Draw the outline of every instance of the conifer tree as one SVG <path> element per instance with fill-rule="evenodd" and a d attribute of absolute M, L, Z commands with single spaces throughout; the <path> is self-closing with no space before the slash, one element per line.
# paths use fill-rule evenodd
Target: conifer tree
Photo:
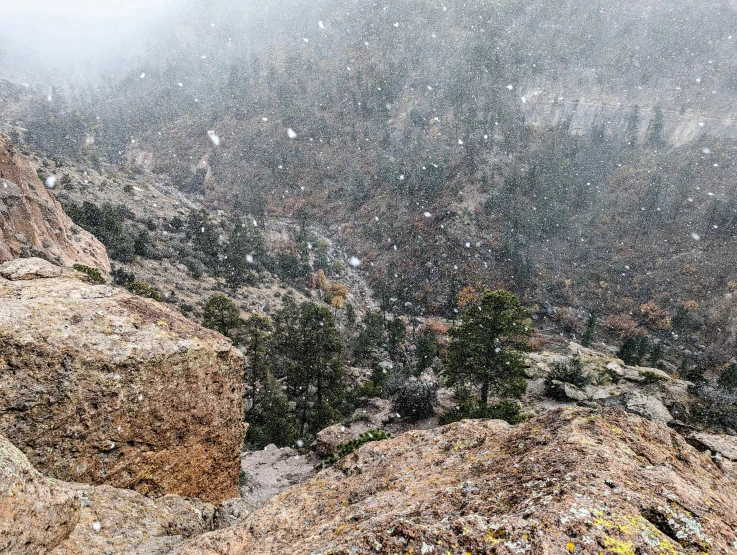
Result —
<path fill-rule="evenodd" d="M 448 381 L 451 386 L 462 385 L 468 382 L 478 389 L 481 406 L 486 407 L 490 392 L 502 397 L 520 397 L 526 389 L 523 353 L 529 351 L 528 339 L 533 334 L 529 322 L 529 311 L 521 305 L 517 297 L 506 291 L 485 291 L 478 305 L 469 307 L 464 313 L 462 323 L 450 331 L 451 341 L 449 349 Z"/>

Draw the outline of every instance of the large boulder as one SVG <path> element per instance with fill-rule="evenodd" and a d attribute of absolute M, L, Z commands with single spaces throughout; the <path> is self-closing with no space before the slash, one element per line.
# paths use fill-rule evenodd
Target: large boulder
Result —
<path fill-rule="evenodd" d="M 174 555 L 304 554 L 315 553 L 354 554 L 385 553 L 525 553 L 546 554 L 581 553 L 657 554 L 694 552 L 735 553 L 737 533 L 737 484 L 717 467 L 710 458 L 697 452 L 676 432 L 615 408 L 596 411 L 578 408 L 553 411 L 514 427 L 500 421 L 465 421 L 440 428 L 410 432 L 385 441 L 369 443 L 305 483 L 280 494 L 233 527 L 203 535 L 177 546 Z"/>
<path fill-rule="evenodd" d="M 5 438 L 0 435 L 0 553 L 16 555 L 47 553 L 67 538 L 77 525 L 80 517 L 80 504 L 73 492 L 62 484 L 47 479 L 34 469 L 24 454 L 16 448 Z"/>
<path fill-rule="evenodd" d="M 134 491 L 102 486 L 68 483 L 43 476 L 31 465 L 26 456 L 4 437 L 0 435 L 0 553 L 11 555 L 87 555 L 91 554 L 110 555 L 164 555 L 184 539 L 215 529 L 215 507 L 198 501 L 187 500 L 175 495 L 169 495 L 153 500 Z"/>
<path fill-rule="evenodd" d="M 34 170 L 6 135 L 0 133 L 0 263 L 17 258 L 35 256 L 63 265 L 69 266 L 78 263 L 97 268 L 105 272 L 110 272 L 110 265 L 105 247 L 93 236 L 75 225 L 63 211 L 60 204 L 39 179 Z"/>
<path fill-rule="evenodd" d="M 238 496 L 239 453 L 244 435 L 242 389 L 243 357 L 224 336 L 201 327 L 165 305 L 106 285 L 86 283 L 81 274 L 65 270 L 59 278 L 7 280 L 0 276 L 0 431 L 25 453 L 37 468 L 49 476 L 71 482 L 82 482 L 134 489 L 146 495 L 177 494 L 215 503 Z M 13 272 L 0 265 L 0 275 L 30 275 L 12 261 Z M 29 260 L 37 274 L 44 261 Z"/>
<path fill-rule="evenodd" d="M 214 519 L 215 507 L 197 501 L 187 500 L 175 495 L 166 495 L 155 500 L 151 499 L 131 490 L 119 489 L 108 486 L 95 486 L 57 482 L 76 495 L 78 503 L 81 507 L 79 522 L 67 539 L 51 551 L 49 555 L 87 555 L 92 554 L 107 555 L 166 555 L 175 546 L 188 538 L 214 529 Z"/>

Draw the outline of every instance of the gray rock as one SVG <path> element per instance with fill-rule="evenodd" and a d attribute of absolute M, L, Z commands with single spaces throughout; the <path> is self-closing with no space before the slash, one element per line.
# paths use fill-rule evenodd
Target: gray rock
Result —
<path fill-rule="evenodd" d="M 52 278 L 61 276 L 63 271 L 60 267 L 54 265 L 47 261 L 40 258 L 22 258 L 9 261 L 0 266 L 0 275 L 5 278 L 12 281 L 26 280 L 30 280 L 42 278 Z"/>
<path fill-rule="evenodd" d="M 666 425 L 673 421 L 673 417 L 661 401 L 654 397 L 646 396 L 637 391 L 633 391 L 620 395 L 598 400 L 599 403 L 604 406 L 618 406 L 629 412 L 646 418 L 660 425 Z"/>

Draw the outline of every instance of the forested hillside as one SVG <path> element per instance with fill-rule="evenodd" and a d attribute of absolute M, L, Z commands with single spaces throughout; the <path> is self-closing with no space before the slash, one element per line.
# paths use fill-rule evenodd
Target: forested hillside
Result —
<path fill-rule="evenodd" d="M 725 329 L 733 289 L 737 288 L 737 260 L 729 245 L 736 225 L 731 101 L 735 94 L 735 10 L 724 2 L 578 2 L 524 1 L 450 3 L 434 2 L 280 2 L 238 4 L 195 1 L 168 23 L 134 72 L 89 91 L 55 91 L 52 101 L 39 97 L 24 140 L 35 147 L 100 164 L 112 163 L 133 172 L 144 168 L 168 176 L 177 188 L 203 196 L 209 207 L 256 218 L 296 215 L 327 226 L 347 252 L 359 258 L 385 308 L 401 313 L 423 313 L 455 317 L 460 291 L 467 297 L 492 285 L 514 289 L 569 333 L 581 333 L 591 310 L 616 335 L 651 333 L 663 338 L 716 343 L 713 356 L 727 361 L 735 340 Z"/>

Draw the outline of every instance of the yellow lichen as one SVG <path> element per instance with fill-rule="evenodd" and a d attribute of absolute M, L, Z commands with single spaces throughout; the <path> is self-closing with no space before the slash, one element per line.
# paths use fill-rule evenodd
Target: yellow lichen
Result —
<path fill-rule="evenodd" d="M 604 545 L 609 551 L 611 553 L 619 555 L 635 555 L 632 542 L 627 542 L 614 538 L 610 536 L 605 536 L 604 541 Z"/>
<path fill-rule="evenodd" d="M 571 542 L 569 542 L 566 547 L 567 547 L 567 549 L 570 553 L 574 553 L 575 551 L 575 544 Z"/>

